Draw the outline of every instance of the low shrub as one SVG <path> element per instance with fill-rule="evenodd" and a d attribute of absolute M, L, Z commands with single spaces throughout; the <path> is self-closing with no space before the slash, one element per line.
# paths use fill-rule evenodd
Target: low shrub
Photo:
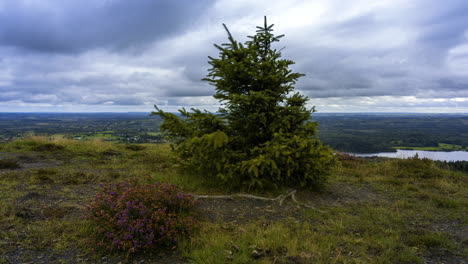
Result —
<path fill-rule="evenodd" d="M 177 186 L 165 183 L 145 184 L 140 184 L 136 181 L 117 183 L 102 185 L 99 192 L 87 207 L 86 218 L 92 220 L 96 226 L 96 239 L 93 245 L 106 250 L 118 250 L 133 253 L 151 248 L 174 248 L 181 238 L 191 233 L 195 224 L 195 218 L 193 212 L 195 201 L 191 194 L 182 193 Z"/>

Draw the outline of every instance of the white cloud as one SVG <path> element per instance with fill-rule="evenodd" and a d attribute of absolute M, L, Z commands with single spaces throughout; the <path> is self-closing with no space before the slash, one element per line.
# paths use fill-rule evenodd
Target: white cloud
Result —
<path fill-rule="evenodd" d="M 269 22 L 275 24 L 275 33 L 287 35 L 277 47 L 287 47 L 283 52 L 284 57 L 298 62 L 292 69 L 307 75 L 299 80 L 297 89 L 312 98 L 319 111 L 424 111 L 466 111 L 468 94 L 468 22 L 465 18 L 468 6 L 464 1 L 452 0 L 441 3 L 435 0 L 393 0 L 371 1 L 363 0 L 345 1 L 333 0 L 308 1 L 234 0 L 202 1 L 198 6 L 191 6 L 191 1 L 178 0 L 165 7 L 146 0 L 136 3 L 120 0 L 104 1 L 8 1 L 0 3 L 0 23 L 5 26 L 0 32 L 0 111 L 25 110 L 50 111 L 74 109 L 102 111 L 149 111 L 153 103 L 172 109 L 184 106 L 216 110 L 219 103 L 210 96 L 214 93 L 214 88 L 201 81 L 208 69 L 207 56 L 217 56 L 217 51 L 211 44 L 226 42 L 226 35 L 220 23 L 226 23 L 236 39 L 245 41 L 263 21 L 263 16 L 267 14 Z M 158 20 L 149 20 L 157 14 L 170 15 L 171 29 Z M 89 11 L 94 15 L 86 20 L 81 17 Z M 127 16 L 128 10 L 132 10 L 132 16 Z M 42 21 L 38 15 L 47 15 Z"/>

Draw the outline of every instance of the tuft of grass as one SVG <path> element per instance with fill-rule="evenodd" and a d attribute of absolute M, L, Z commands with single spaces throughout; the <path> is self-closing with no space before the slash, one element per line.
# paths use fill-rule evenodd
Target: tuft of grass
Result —
<path fill-rule="evenodd" d="M 101 155 L 105 156 L 109 156 L 113 157 L 122 155 L 122 153 L 116 150 L 112 149 L 107 149 L 109 150 L 105 150 L 99 153 Z"/>
<path fill-rule="evenodd" d="M 46 168 L 42 168 L 37 170 L 31 175 L 31 179 L 30 177 L 32 183 L 39 183 L 43 184 L 45 183 L 49 184 L 54 183 L 53 176 L 59 173 L 58 172 L 56 169 Z"/>
<path fill-rule="evenodd" d="M 342 218 L 329 219 L 326 224 L 312 224 L 308 222 L 300 222 L 292 220 L 281 223 L 258 222 L 249 224 L 245 226 L 229 226 L 219 223 L 211 224 L 207 223 L 203 225 L 198 235 L 183 244 L 182 251 L 187 258 L 193 263 L 340 263 L 350 263 L 357 260 L 361 263 L 419 263 L 420 261 L 416 251 L 410 247 L 401 244 L 398 231 L 392 230 L 376 233 L 368 232 L 359 233 L 366 228 L 353 229 L 355 221 L 348 222 Z"/>
<path fill-rule="evenodd" d="M 453 209 L 460 207 L 460 202 L 457 200 L 449 197 L 443 196 L 436 196 L 432 198 L 432 200 L 435 204 L 437 207 L 444 208 L 455 208 Z"/>
<path fill-rule="evenodd" d="M 89 222 L 78 218 L 79 219 L 47 219 L 42 221 L 38 221 L 33 225 L 28 225 L 24 231 L 25 237 L 21 244 L 26 248 L 38 250 L 42 250 L 52 248 L 58 251 L 65 250 L 72 245 L 84 245 L 84 240 L 89 236 L 92 229 Z"/>
<path fill-rule="evenodd" d="M 407 235 L 405 239 L 410 246 L 422 248 L 428 250 L 437 248 L 438 249 L 452 250 L 456 248 L 456 246 L 453 242 L 448 235 L 440 232 L 428 231 L 420 231 L 416 232 L 413 232 Z"/>
<path fill-rule="evenodd" d="M 5 160 L 0 160 L 0 169 L 16 169 L 20 168 L 18 161 L 14 160 L 7 159 Z"/>
<path fill-rule="evenodd" d="M 49 152 L 60 151 L 65 149 L 66 142 L 62 141 L 56 141 L 52 138 L 40 137 L 35 136 L 33 137 L 28 137 L 21 140 L 17 140 L 7 144 L 3 145 L 2 147 L 4 151 L 23 152 L 35 151 L 40 152 Z"/>
<path fill-rule="evenodd" d="M 43 152 L 51 152 L 64 150 L 65 148 L 64 146 L 53 143 L 43 143 L 45 144 L 41 144 L 34 147 L 33 148 L 32 150 L 34 151 Z"/>
<path fill-rule="evenodd" d="M 42 210 L 42 214 L 43 214 L 45 218 L 51 219 L 62 219 L 67 216 L 72 212 L 76 211 L 76 207 L 66 206 L 57 206 L 54 205 L 50 206 L 45 206 Z"/>
<path fill-rule="evenodd" d="M 146 147 L 141 145 L 131 144 L 130 145 L 126 145 L 126 147 L 125 148 L 129 150 L 136 151 L 140 151 L 146 149 Z"/>

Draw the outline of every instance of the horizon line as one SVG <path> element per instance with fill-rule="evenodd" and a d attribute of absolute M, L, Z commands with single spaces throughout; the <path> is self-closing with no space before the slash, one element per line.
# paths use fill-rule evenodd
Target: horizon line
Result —
<path fill-rule="evenodd" d="M 142 111 L 132 111 L 124 112 L 120 111 L 116 112 L 108 111 L 101 111 L 91 112 L 93 111 L 85 112 L 60 112 L 54 111 L 50 112 L 44 111 L 32 112 L 34 111 L 20 112 L 6 112 L 0 111 L 0 114 L 130 114 L 135 113 L 142 114 L 146 113 L 150 114 L 152 112 Z M 315 114 L 449 114 L 458 115 L 463 114 L 468 115 L 468 112 L 367 112 L 361 111 L 363 112 L 313 112 L 312 115 Z M 172 113 L 177 113 L 177 111 L 166 111 Z M 211 113 L 216 113 L 215 111 Z"/>

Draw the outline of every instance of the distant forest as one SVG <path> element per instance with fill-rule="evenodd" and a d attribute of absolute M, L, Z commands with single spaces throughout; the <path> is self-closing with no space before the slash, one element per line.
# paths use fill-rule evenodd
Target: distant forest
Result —
<path fill-rule="evenodd" d="M 319 135 L 322 141 L 338 151 L 358 153 L 367 153 L 393 151 L 395 147 L 415 148 L 433 150 L 468 150 L 468 115 L 446 114 L 361 114 L 315 113 L 312 118 L 319 123 Z M 143 143 L 148 142 L 160 142 L 164 140 L 163 134 L 159 133 L 160 118 L 144 113 L 0 113 L 0 140 L 10 140 L 27 135 L 54 135 L 58 134 L 77 139 L 98 138 L 123 142 Z"/>
<path fill-rule="evenodd" d="M 368 153 L 394 151 L 395 147 L 417 148 L 431 150 L 467 150 L 468 144 L 468 115 L 432 114 L 315 114 L 314 118 L 319 124 L 319 135 L 322 140 L 333 148 L 340 151 L 358 153 Z"/>
<path fill-rule="evenodd" d="M 0 139 L 6 141 L 29 135 L 47 135 L 45 136 L 59 135 L 80 140 L 97 138 L 110 141 L 128 142 L 137 143 L 159 142 L 163 137 L 158 133 L 159 129 L 160 121 L 159 117 L 152 117 L 147 113 L 44 113 L 0 113 Z"/>

